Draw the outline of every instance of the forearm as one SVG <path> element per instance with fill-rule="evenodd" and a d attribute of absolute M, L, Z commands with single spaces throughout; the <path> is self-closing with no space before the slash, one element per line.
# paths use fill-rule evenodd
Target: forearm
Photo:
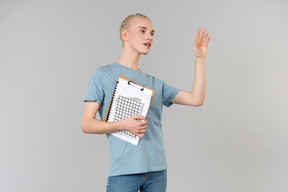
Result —
<path fill-rule="evenodd" d="M 84 133 L 85 133 L 104 134 L 113 132 L 117 131 L 121 129 L 121 122 L 108 122 L 95 119 L 82 119 L 81 124 L 81 128 Z"/>
<path fill-rule="evenodd" d="M 206 84 L 205 75 L 205 62 L 204 64 L 205 59 L 203 58 L 197 58 L 196 56 L 195 63 L 195 73 L 193 85 L 192 89 L 190 93 L 194 101 L 196 100 L 200 105 L 204 103 L 205 97 L 205 88 Z"/>
<path fill-rule="evenodd" d="M 186 105 L 193 106 L 199 106 L 203 105 L 205 97 L 205 70 L 204 59 L 196 59 L 195 66 L 195 72 L 193 86 L 191 91 L 189 92 L 184 90 L 180 90 L 180 92 L 175 96 L 171 102 L 173 103 Z"/>
<path fill-rule="evenodd" d="M 172 103 L 188 105 L 193 106 L 199 106 L 203 105 L 205 98 L 205 88 L 206 84 L 205 75 L 205 63 L 204 63 L 206 56 L 208 43 L 211 37 L 209 36 L 208 38 L 208 31 L 205 35 L 206 29 L 203 30 L 201 34 L 200 35 L 201 29 L 198 29 L 195 39 L 194 44 L 193 50 L 195 54 L 195 72 L 193 84 L 192 89 L 190 92 L 184 90 L 180 90 L 178 94 L 173 98 Z"/>

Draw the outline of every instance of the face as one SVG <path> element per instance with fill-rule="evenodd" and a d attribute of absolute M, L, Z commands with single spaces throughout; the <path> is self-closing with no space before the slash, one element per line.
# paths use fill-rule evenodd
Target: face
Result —
<path fill-rule="evenodd" d="M 144 55 L 148 54 L 148 53 L 153 42 L 154 29 L 151 22 L 147 19 L 143 18 L 134 18 L 131 24 L 130 28 L 126 34 L 124 41 L 125 41 L 125 46 L 129 46 L 132 50 Z"/>

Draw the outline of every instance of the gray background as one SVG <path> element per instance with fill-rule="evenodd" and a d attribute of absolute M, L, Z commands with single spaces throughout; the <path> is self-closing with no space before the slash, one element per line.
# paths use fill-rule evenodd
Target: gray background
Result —
<path fill-rule="evenodd" d="M 193 42 L 197 29 L 206 27 L 212 36 L 206 61 L 207 81 L 207 95 L 203 107 L 191 107 L 176 105 L 164 110 L 164 126 L 165 144 L 169 167 L 168 172 L 168 192 L 180 191 L 217 192 L 284 192 L 288 191 L 288 135 L 287 108 L 288 88 L 287 66 L 288 2 L 283 0 L 260 1 L 212 1 L 149 1 L 123 0 L 119 1 L 65 0 L 38 1 L 34 0 L 19 1 L 13 0 L 6 1 L 0 0 L 0 84 L 1 88 L 0 101 L 0 192 L 80 192 L 105 191 L 108 169 L 108 143 L 105 135 L 82 134 L 80 127 L 80 121 L 84 104 L 83 100 L 93 70 L 97 67 L 115 62 L 121 54 L 121 44 L 118 31 L 121 22 L 127 15 L 138 12 L 148 15 L 152 20 L 155 30 L 154 43 L 148 56 L 141 56 L 140 67 L 143 71 L 159 78 L 174 86 L 187 90 L 191 89 L 194 76 L 194 63 Z"/>

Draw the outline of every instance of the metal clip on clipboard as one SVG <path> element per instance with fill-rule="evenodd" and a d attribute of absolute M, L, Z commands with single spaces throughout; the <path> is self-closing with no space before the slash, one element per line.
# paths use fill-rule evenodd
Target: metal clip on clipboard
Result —
<path fill-rule="evenodd" d="M 128 84 L 136 88 L 138 88 L 142 91 L 144 91 L 144 86 L 141 85 L 137 83 L 130 80 L 129 79 Z"/>

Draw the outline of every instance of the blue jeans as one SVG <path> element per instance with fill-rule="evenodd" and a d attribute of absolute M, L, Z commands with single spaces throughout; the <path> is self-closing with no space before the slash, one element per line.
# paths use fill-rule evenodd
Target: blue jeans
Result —
<path fill-rule="evenodd" d="M 164 171 L 146 172 L 148 173 L 134 174 L 126 175 L 112 176 L 108 177 L 108 182 L 106 188 L 107 188 L 107 192 L 138 192 L 139 189 L 140 191 L 141 192 L 166 192 L 167 180 L 167 172 L 165 169 Z"/>

